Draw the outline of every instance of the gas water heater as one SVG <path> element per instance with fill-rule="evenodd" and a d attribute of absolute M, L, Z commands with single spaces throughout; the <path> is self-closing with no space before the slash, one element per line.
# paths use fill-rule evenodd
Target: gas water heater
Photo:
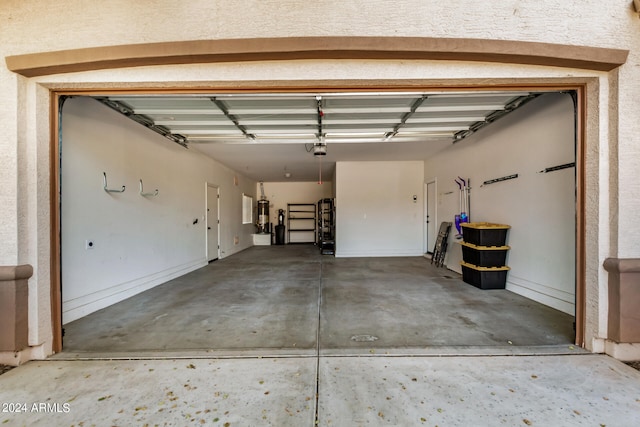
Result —
<path fill-rule="evenodd" d="M 269 234 L 269 201 L 265 199 L 258 200 L 258 234 Z"/>
<path fill-rule="evenodd" d="M 264 190 L 263 182 L 260 182 L 261 198 L 258 202 L 257 206 L 258 216 L 257 214 L 258 220 L 257 224 L 258 230 L 258 234 L 270 234 L 269 219 L 269 202 L 266 198 Z"/>

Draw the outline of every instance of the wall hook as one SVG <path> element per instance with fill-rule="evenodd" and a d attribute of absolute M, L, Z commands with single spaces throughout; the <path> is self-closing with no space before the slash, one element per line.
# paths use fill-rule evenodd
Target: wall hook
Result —
<path fill-rule="evenodd" d="M 159 194 L 159 190 L 157 188 L 154 192 L 148 193 L 144 193 L 143 187 L 143 183 L 142 179 L 140 179 L 139 184 L 139 193 L 141 196 L 148 197 L 154 197 L 158 195 Z"/>
<path fill-rule="evenodd" d="M 518 174 L 514 174 L 510 175 L 485 181 L 483 183 L 480 187 L 484 187 L 484 186 L 504 181 L 513 179 L 518 178 Z"/>
<path fill-rule="evenodd" d="M 546 168 L 537 172 L 538 174 L 551 172 L 568 168 L 575 167 L 575 162 L 571 162 L 573 163 L 569 163 L 551 167 Z"/>
<path fill-rule="evenodd" d="M 113 189 L 109 189 L 107 185 L 107 179 L 106 172 L 103 172 L 103 184 L 104 184 L 103 188 L 105 192 L 114 193 L 121 193 L 125 191 L 125 185 L 122 186 L 121 190 Z"/>

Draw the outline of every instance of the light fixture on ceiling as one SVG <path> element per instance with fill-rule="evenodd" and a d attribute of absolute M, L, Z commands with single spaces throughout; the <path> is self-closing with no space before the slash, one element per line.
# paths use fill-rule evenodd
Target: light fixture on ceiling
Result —
<path fill-rule="evenodd" d="M 320 185 L 323 183 L 322 178 L 322 159 L 327 153 L 327 145 L 325 141 L 325 136 L 322 132 L 322 118 L 321 103 L 320 105 L 321 100 L 317 98 L 318 102 L 319 120 L 319 127 L 318 142 L 314 143 L 313 148 L 313 155 L 318 158 L 318 163 L 319 173 L 318 184 Z"/>
<path fill-rule="evenodd" d="M 313 152 L 314 156 L 325 156 L 327 153 L 327 147 L 326 143 L 322 142 L 319 142 L 314 144 L 313 148 Z"/>

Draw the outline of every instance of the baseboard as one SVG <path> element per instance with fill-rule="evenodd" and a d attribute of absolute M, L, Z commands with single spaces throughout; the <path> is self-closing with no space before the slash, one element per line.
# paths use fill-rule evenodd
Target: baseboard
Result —
<path fill-rule="evenodd" d="M 510 291 L 568 314 L 575 316 L 575 295 L 532 282 L 525 279 L 520 278 L 509 273 L 507 279 L 506 289 Z"/>
<path fill-rule="evenodd" d="M 225 251 L 221 251 L 220 254 L 220 259 L 224 259 L 241 252 L 249 248 L 254 246 L 253 242 L 251 235 L 249 238 L 251 240 L 251 244 L 237 245 L 230 248 Z"/>
<path fill-rule="evenodd" d="M 171 280 L 207 265 L 206 259 L 201 259 L 183 264 L 130 281 L 112 286 L 106 289 L 68 301 L 63 301 L 63 324 L 76 320 L 94 312 L 119 302 Z"/>
<path fill-rule="evenodd" d="M 368 251 L 364 250 L 343 251 L 336 251 L 335 257 L 338 258 L 369 257 L 423 257 L 424 253 L 422 249 L 414 250 L 381 250 L 377 249 Z"/>

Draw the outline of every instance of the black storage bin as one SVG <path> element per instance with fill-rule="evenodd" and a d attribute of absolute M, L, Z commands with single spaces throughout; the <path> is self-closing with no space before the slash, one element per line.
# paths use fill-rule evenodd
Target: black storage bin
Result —
<path fill-rule="evenodd" d="M 461 242 L 463 259 L 466 263 L 481 267 L 498 267 L 505 266 L 507 253 L 510 248 L 509 246 L 478 246 L 465 241 Z"/>
<path fill-rule="evenodd" d="M 481 246 L 504 246 L 506 242 L 507 231 L 510 227 L 509 225 L 497 224 L 482 222 L 476 223 L 464 223 L 460 224 L 462 228 L 463 240 L 474 245 Z"/>
<path fill-rule="evenodd" d="M 285 226 L 283 225 L 276 225 L 275 228 L 275 244 L 278 245 L 284 245 L 285 243 Z"/>
<path fill-rule="evenodd" d="M 506 285 L 506 279 L 509 268 L 505 266 L 501 267 L 480 267 L 464 262 L 461 263 L 463 274 L 463 281 L 476 287 L 482 289 L 504 289 Z"/>

